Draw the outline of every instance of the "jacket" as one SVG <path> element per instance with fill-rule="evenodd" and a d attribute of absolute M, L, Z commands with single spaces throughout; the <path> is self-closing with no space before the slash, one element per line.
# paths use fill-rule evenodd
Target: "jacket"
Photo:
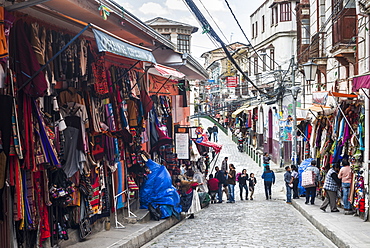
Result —
<path fill-rule="evenodd" d="M 333 191 L 337 191 L 339 188 L 339 186 L 341 183 L 337 173 L 332 167 L 328 172 L 326 176 L 323 188 L 326 190 Z"/>
<path fill-rule="evenodd" d="M 246 185 L 249 177 L 247 173 L 244 177 L 243 174 L 241 174 L 238 179 L 239 184 L 242 185 Z"/>
<path fill-rule="evenodd" d="M 262 180 L 263 178 L 265 182 L 266 181 L 270 182 L 275 183 L 275 176 L 273 171 L 271 170 L 263 172 L 262 176 Z"/>
<path fill-rule="evenodd" d="M 227 180 L 227 184 L 235 185 L 236 183 L 236 171 L 234 170 L 230 170 L 229 175 Z"/>
<path fill-rule="evenodd" d="M 216 178 L 220 181 L 218 182 L 222 184 L 225 183 L 226 180 L 225 173 L 223 170 L 218 170 L 220 171 L 216 172 L 215 177 Z"/>
<path fill-rule="evenodd" d="M 208 188 L 210 192 L 217 191 L 218 191 L 219 186 L 218 188 L 219 180 L 216 178 L 211 178 L 213 179 L 209 179 L 208 182 Z"/>

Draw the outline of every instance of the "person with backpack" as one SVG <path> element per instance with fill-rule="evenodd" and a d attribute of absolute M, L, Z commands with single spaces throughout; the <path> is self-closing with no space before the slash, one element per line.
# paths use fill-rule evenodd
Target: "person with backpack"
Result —
<path fill-rule="evenodd" d="M 266 172 L 265 170 L 262 175 L 262 179 L 264 179 L 264 184 L 266 200 L 272 199 L 271 198 L 271 194 L 272 194 L 271 190 L 272 186 L 275 182 L 275 175 L 273 171 L 271 169 L 270 171 L 270 166 L 267 165 L 265 168 L 266 168 Z"/>
<path fill-rule="evenodd" d="M 249 177 L 246 169 L 243 169 L 241 173 L 238 173 L 237 178 L 238 184 L 239 182 L 240 196 L 240 200 L 243 201 L 243 189 L 245 189 L 245 199 L 248 200 L 248 189 L 247 182 Z"/>
<path fill-rule="evenodd" d="M 316 161 L 314 160 L 312 160 L 310 166 L 306 168 L 305 172 L 308 171 L 312 171 L 314 174 L 314 184 L 315 186 L 310 187 L 306 187 L 306 199 L 305 204 L 309 204 L 310 201 L 312 206 L 313 204 L 314 206 L 316 194 L 316 189 L 318 185 L 320 173 L 319 169 L 316 166 Z M 310 200 L 311 197 L 311 202 Z"/>

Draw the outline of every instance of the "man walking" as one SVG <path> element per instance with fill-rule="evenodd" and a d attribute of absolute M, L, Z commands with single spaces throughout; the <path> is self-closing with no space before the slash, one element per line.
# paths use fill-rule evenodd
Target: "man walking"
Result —
<path fill-rule="evenodd" d="M 218 128 L 216 124 L 214 124 L 213 129 L 214 142 L 218 142 Z"/>
<path fill-rule="evenodd" d="M 318 184 L 319 180 L 319 176 L 320 174 L 319 170 L 316 166 L 316 161 L 314 160 L 312 160 L 310 166 L 304 171 L 313 171 L 315 180 L 315 186 L 306 188 L 306 199 L 305 204 L 307 204 L 310 202 L 311 202 L 311 205 L 314 205 L 316 194 L 316 188 Z M 311 197 L 311 201 L 310 201 L 310 197 Z"/>
<path fill-rule="evenodd" d="M 291 204 L 291 200 L 292 194 L 291 195 L 292 187 L 290 187 L 292 184 L 292 177 L 291 168 L 288 166 L 286 166 L 285 169 L 286 171 L 284 175 L 284 180 L 286 187 L 286 195 L 287 199 L 286 202 L 287 204 Z"/>
<path fill-rule="evenodd" d="M 353 212 L 350 201 L 349 197 L 350 193 L 350 187 L 352 182 L 353 174 L 349 163 L 348 160 L 344 159 L 342 161 L 342 166 L 343 166 L 340 170 L 338 176 L 338 178 L 342 180 L 343 199 L 344 205 L 345 214 L 348 215 L 353 214 Z"/>
<path fill-rule="evenodd" d="M 326 195 L 325 199 L 320 208 L 321 210 L 326 211 L 326 207 L 330 204 L 331 212 L 340 212 L 337 208 L 337 189 L 338 191 L 340 184 L 341 186 L 341 181 L 338 177 L 338 173 L 340 169 L 340 167 L 339 163 L 335 163 L 331 169 L 328 172 L 326 176 L 325 181 L 323 188 L 325 189 Z"/>

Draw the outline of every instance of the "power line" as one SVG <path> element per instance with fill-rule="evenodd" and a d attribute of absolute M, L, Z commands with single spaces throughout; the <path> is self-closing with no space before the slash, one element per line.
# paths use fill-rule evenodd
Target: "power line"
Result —
<path fill-rule="evenodd" d="M 267 66 L 271 71 L 271 69 L 266 63 L 265 61 L 264 63 L 264 59 L 262 59 L 251 43 L 243 29 L 240 24 L 232 9 L 227 0 L 225 0 L 226 5 L 227 3 L 228 8 L 232 15 L 238 26 L 242 32 L 244 36 L 253 50 L 262 61 L 266 67 Z M 270 58 L 271 60 L 271 57 L 270 56 L 266 54 L 266 56 Z M 277 65 L 279 66 L 274 60 L 273 62 Z"/>
<path fill-rule="evenodd" d="M 214 23 L 217 27 L 218 29 L 221 33 L 227 42 L 229 43 L 229 42 L 225 35 L 221 29 L 215 21 L 210 13 L 203 3 L 202 0 L 199 0 L 199 1 L 210 17 Z"/>
<path fill-rule="evenodd" d="M 210 25 L 209 23 L 192 0 L 183 0 L 189 7 L 196 16 L 203 28 L 210 36 L 212 38 L 219 43 L 229 59 L 232 62 L 236 68 L 251 85 L 255 87 L 261 94 L 266 95 L 270 97 L 274 97 L 271 95 L 269 95 L 264 92 L 256 86 L 252 80 L 246 74 L 240 67 L 236 62 L 234 58 L 232 57 L 225 44 Z"/>

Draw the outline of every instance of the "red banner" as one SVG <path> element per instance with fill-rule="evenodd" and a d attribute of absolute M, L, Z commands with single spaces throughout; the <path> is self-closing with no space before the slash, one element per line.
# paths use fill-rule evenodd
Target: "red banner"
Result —
<path fill-rule="evenodd" d="M 226 80 L 226 86 L 229 87 L 237 87 L 238 85 L 238 77 L 227 77 Z"/>

